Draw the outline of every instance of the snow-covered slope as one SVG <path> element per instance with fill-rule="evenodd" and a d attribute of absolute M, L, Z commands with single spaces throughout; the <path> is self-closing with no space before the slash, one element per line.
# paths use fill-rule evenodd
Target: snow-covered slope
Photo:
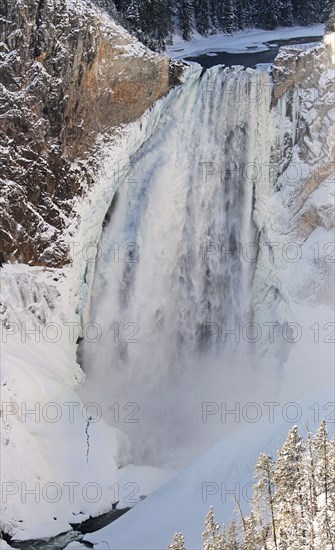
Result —
<path fill-rule="evenodd" d="M 171 476 L 172 472 L 151 468 L 124 467 L 130 462 L 130 451 L 127 437 L 119 430 L 102 422 L 99 403 L 82 403 L 76 391 L 85 376 L 76 361 L 76 345 L 80 324 L 75 310 L 69 269 L 28 268 L 24 265 L 6 265 L 1 271 L 1 389 L 2 411 L 1 445 L 2 473 L 1 496 L 1 529 L 18 539 L 49 537 L 71 529 L 69 523 L 80 523 L 89 517 L 106 512 L 118 501 L 122 507 L 135 505 L 141 495 L 146 495 Z"/>
<path fill-rule="evenodd" d="M 202 548 L 201 537 L 204 517 L 210 505 L 214 506 L 217 521 L 229 523 L 235 509 L 234 494 L 239 500 L 243 510 L 247 511 L 252 493 L 254 466 L 259 454 L 263 452 L 276 458 L 276 451 L 280 449 L 291 426 L 296 424 L 304 435 L 307 421 L 313 431 L 325 415 L 333 410 L 329 405 L 334 403 L 335 398 L 334 387 L 293 405 L 291 409 L 277 410 L 272 419 L 270 414 L 262 421 L 249 424 L 226 438 L 135 508 L 112 524 L 95 533 L 86 535 L 84 539 L 95 544 L 97 549 L 102 548 L 102 541 L 107 541 L 110 550 L 165 550 L 175 532 L 182 532 L 185 537 L 186 548 L 198 549 Z M 333 430 L 333 423 L 329 414 L 329 430 Z M 315 405 L 319 405 L 319 412 Z"/>

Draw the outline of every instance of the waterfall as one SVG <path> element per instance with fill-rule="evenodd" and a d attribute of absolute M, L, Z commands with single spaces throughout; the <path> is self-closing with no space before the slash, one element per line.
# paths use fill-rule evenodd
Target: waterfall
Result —
<path fill-rule="evenodd" d="M 84 398 L 104 403 L 105 419 L 130 435 L 134 461 L 149 464 L 182 464 L 217 437 L 202 419 L 202 401 L 221 402 L 231 393 L 237 392 L 242 376 L 246 385 L 255 378 L 252 352 L 241 336 L 226 335 L 225 329 L 232 330 L 252 319 L 251 288 L 256 258 L 257 231 L 253 219 L 254 190 L 267 176 L 269 142 L 268 125 L 270 98 L 270 76 L 265 70 L 215 67 L 203 73 L 194 68 L 191 76 L 175 93 L 154 133 L 132 158 L 131 167 L 114 197 L 100 245 L 101 252 L 96 265 L 90 310 L 90 322 L 100 325 L 102 336 L 98 342 L 84 342 L 81 350 L 83 367 L 88 379 L 82 389 Z M 217 424 L 215 429 L 222 435 L 223 426 Z"/>

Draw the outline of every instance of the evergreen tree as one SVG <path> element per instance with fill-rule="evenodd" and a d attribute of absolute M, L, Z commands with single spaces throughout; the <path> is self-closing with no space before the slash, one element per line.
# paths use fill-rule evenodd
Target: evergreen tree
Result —
<path fill-rule="evenodd" d="M 245 7 L 243 1 L 244 0 L 235 0 L 235 24 L 237 29 L 243 29 L 247 26 L 246 23 L 246 14 Z"/>
<path fill-rule="evenodd" d="M 277 530 L 274 509 L 274 464 L 271 457 L 262 453 L 261 453 L 255 467 L 256 471 L 255 478 L 256 482 L 254 486 L 253 498 L 254 512 L 255 516 L 261 527 L 261 535 L 263 539 L 263 543 L 264 545 L 267 534 L 262 525 L 262 518 L 268 514 L 271 519 L 271 529 L 274 547 L 276 549 L 278 548 L 277 541 Z"/>
<path fill-rule="evenodd" d="M 113 0 L 95 0 L 95 3 L 101 8 L 107 12 L 113 19 L 118 20 L 120 19 L 120 12 L 118 12 L 118 9 Z"/>
<path fill-rule="evenodd" d="M 315 544 L 315 533 L 314 524 L 317 513 L 317 498 L 316 487 L 315 464 L 315 456 L 314 443 L 310 432 L 308 429 L 307 440 L 307 454 L 305 459 L 306 461 L 306 468 L 308 484 L 308 504 L 306 512 L 307 516 L 307 520 L 309 525 L 309 540 L 311 548 L 314 548 Z"/>
<path fill-rule="evenodd" d="M 173 536 L 172 541 L 170 545 L 168 545 L 168 550 L 185 550 L 185 543 L 183 535 L 180 533 L 175 533 Z"/>
<path fill-rule="evenodd" d="M 294 15 L 296 19 L 299 24 L 307 26 L 313 23 L 318 21 L 319 17 L 316 8 L 316 4 L 315 0 L 296 0 L 294 7 Z"/>
<path fill-rule="evenodd" d="M 330 461 L 329 453 L 330 445 L 328 441 L 328 431 L 326 422 L 323 420 L 314 438 L 314 446 L 316 454 L 315 466 L 316 486 L 317 495 L 324 495 L 325 502 L 328 503 L 329 488 L 330 482 L 329 459 Z"/>
<path fill-rule="evenodd" d="M 289 432 L 286 440 L 281 450 L 279 451 L 274 474 L 274 480 L 276 484 L 276 491 L 274 497 L 274 505 L 275 513 L 281 516 L 280 527 L 284 530 L 296 533 L 296 539 L 303 548 L 306 543 L 306 520 L 305 513 L 306 505 L 307 485 L 305 473 L 305 444 L 303 438 L 299 435 L 297 427 L 295 425 Z"/>
<path fill-rule="evenodd" d="M 258 20 L 258 5 L 257 0 L 242 0 L 244 19 L 244 24 L 246 28 L 251 28 L 259 25 Z"/>
<path fill-rule="evenodd" d="M 334 4 L 332 9 L 328 20 L 325 29 L 327 33 L 330 32 L 335 32 L 335 4 Z"/>
<path fill-rule="evenodd" d="M 322 422 L 315 436 L 308 433 L 307 444 L 300 435 L 296 427 L 291 429 L 275 463 L 269 455 L 261 454 L 256 464 L 254 492 L 252 502 L 252 511 L 248 517 L 244 518 L 238 500 L 237 502 L 241 518 L 238 524 L 233 520 L 227 529 L 216 524 L 212 506 L 205 518 L 205 530 L 202 535 L 203 539 L 203 550 L 335 550 L 335 437 L 329 442 L 326 423 Z M 185 550 L 184 539 L 180 533 L 175 535 L 168 550 Z"/>
<path fill-rule="evenodd" d="M 138 0 L 132 0 L 126 12 L 125 17 L 128 22 L 133 29 L 140 29 L 141 27 L 140 9 L 139 7 Z"/>
<path fill-rule="evenodd" d="M 258 7 L 258 12 L 257 16 L 259 27 L 269 30 L 275 29 L 278 24 L 278 18 L 279 6 L 276 0 L 260 0 Z"/>
<path fill-rule="evenodd" d="M 213 508 L 211 505 L 209 512 L 205 517 L 205 529 L 202 534 L 203 544 L 203 550 L 223 550 L 226 543 L 226 538 L 224 526 L 221 531 L 221 529 L 218 523 L 216 523 Z"/>
<path fill-rule="evenodd" d="M 329 459 L 328 463 L 329 473 L 329 493 L 328 497 L 329 523 L 330 542 L 332 550 L 335 550 L 335 434 L 333 438 L 329 443 Z"/>
<path fill-rule="evenodd" d="M 292 26 L 293 24 L 293 9 L 292 0 L 281 0 L 280 6 L 279 9 L 279 17 L 278 22 L 280 25 L 287 26 Z"/>
<path fill-rule="evenodd" d="M 116 9 L 120 12 L 125 13 L 128 8 L 129 4 L 129 0 L 114 0 L 114 2 Z"/>
<path fill-rule="evenodd" d="M 230 33 L 231 33 L 237 29 L 236 12 L 235 0 L 225 0 L 224 2 L 222 16 L 222 27 L 225 32 Z"/>
<path fill-rule="evenodd" d="M 332 543 L 334 549 L 335 539 L 334 524 L 330 518 L 333 517 L 335 510 L 332 510 L 333 514 L 330 514 L 332 502 L 333 484 L 333 476 L 332 467 L 334 467 L 334 460 L 332 452 L 333 450 L 332 443 L 328 441 L 327 423 L 323 420 L 314 438 L 314 446 L 316 455 L 315 466 L 316 489 L 318 501 L 319 513 L 318 518 L 319 532 L 322 538 L 319 543 L 331 545 Z"/>
<path fill-rule="evenodd" d="M 163 1 L 164 10 L 165 16 L 164 14 L 164 19 L 166 27 L 167 42 L 172 44 L 172 36 L 174 32 L 175 7 L 175 0 L 166 0 L 165 3 Z M 189 0 L 191 4 L 192 4 L 192 0 Z"/>
<path fill-rule="evenodd" d="M 196 27 L 199 33 L 205 36 L 207 35 L 210 29 L 210 9 L 209 0 L 197 0 L 196 3 L 195 15 L 196 21 Z"/>
<path fill-rule="evenodd" d="M 177 11 L 178 19 L 178 23 L 184 40 L 190 40 L 192 33 L 193 26 L 194 22 L 194 15 L 193 0 L 179 0 Z"/>
<path fill-rule="evenodd" d="M 220 3 L 216 0 L 210 0 L 210 15 L 211 25 L 213 32 L 216 32 L 222 28 L 220 23 L 221 17 L 221 11 L 222 4 Z"/>
<path fill-rule="evenodd" d="M 226 546 L 227 550 L 239 550 L 238 546 L 236 525 L 234 520 L 232 520 L 230 525 L 227 530 L 227 544 Z"/>
<path fill-rule="evenodd" d="M 333 0 L 93 0 L 100 6 L 109 12 L 111 16 L 125 26 L 147 45 L 155 49 L 164 49 L 166 45 L 171 39 L 176 26 L 180 29 L 182 35 L 185 40 L 190 40 L 194 27 L 204 36 L 211 32 L 223 31 L 231 33 L 238 29 L 257 27 L 268 29 L 274 29 L 277 25 L 290 26 L 295 22 L 305 26 L 315 22 L 326 22 L 328 31 L 335 28 L 335 14 Z"/>

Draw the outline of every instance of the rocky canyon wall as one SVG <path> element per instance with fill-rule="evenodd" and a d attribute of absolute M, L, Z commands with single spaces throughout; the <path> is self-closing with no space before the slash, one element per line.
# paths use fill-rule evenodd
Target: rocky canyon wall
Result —
<path fill-rule="evenodd" d="M 94 183 L 97 135 L 108 135 L 112 140 L 117 128 L 134 120 L 178 82 L 180 67 L 173 65 L 166 56 L 154 54 L 92 4 L 83 0 L 6 0 L 0 7 L 0 80 L 1 102 L 0 108 L 1 126 L 0 132 L 1 214 L 2 261 L 17 261 L 33 265 L 63 266 L 69 259 L 68 246 L 64 239 L 64 232 L 73 218 L 73 199 L 85 193 Z"/>

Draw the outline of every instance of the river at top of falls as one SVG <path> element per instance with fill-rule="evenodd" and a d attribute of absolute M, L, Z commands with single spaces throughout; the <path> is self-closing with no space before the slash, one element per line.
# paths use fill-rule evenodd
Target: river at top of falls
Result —
<path fill-rule="evenodd" d="M 269 160 L 269 119 L 271 87 L 269 74 L 263 70 L 215 67 L 202 73 L 196 68 L 185 83 L 173 92 L 174 96 L 163 113 L 155 132 L 131 159 L 131 167 L 114 197 L 100 245 L 101 254 L 97 261 L 90 307 L 90 321 L 101 326 L 102 338 L 96 343 L 83 342 L 81 350 L 82 363 L 87 379 L 81 391 L 84 399 L 98 402 L 103 410 L 105 419 L 129 435 L 134 463 L 177 466 L 183 465 L 229 431 L 229 425 L 219 421 L 208 423 L 203 415 L 205 403 L 221 403 L 248 397 L 251 402 L 258 391 L 258 370 L 252 347 L 245 342 L 242 334 L 224 334 L 252 320 L 251 286 L 255 267 L 255 247 L 257 232 L 252 218 L 255 182 L 266 177 L 266 170 L 260 170 Z"/>

